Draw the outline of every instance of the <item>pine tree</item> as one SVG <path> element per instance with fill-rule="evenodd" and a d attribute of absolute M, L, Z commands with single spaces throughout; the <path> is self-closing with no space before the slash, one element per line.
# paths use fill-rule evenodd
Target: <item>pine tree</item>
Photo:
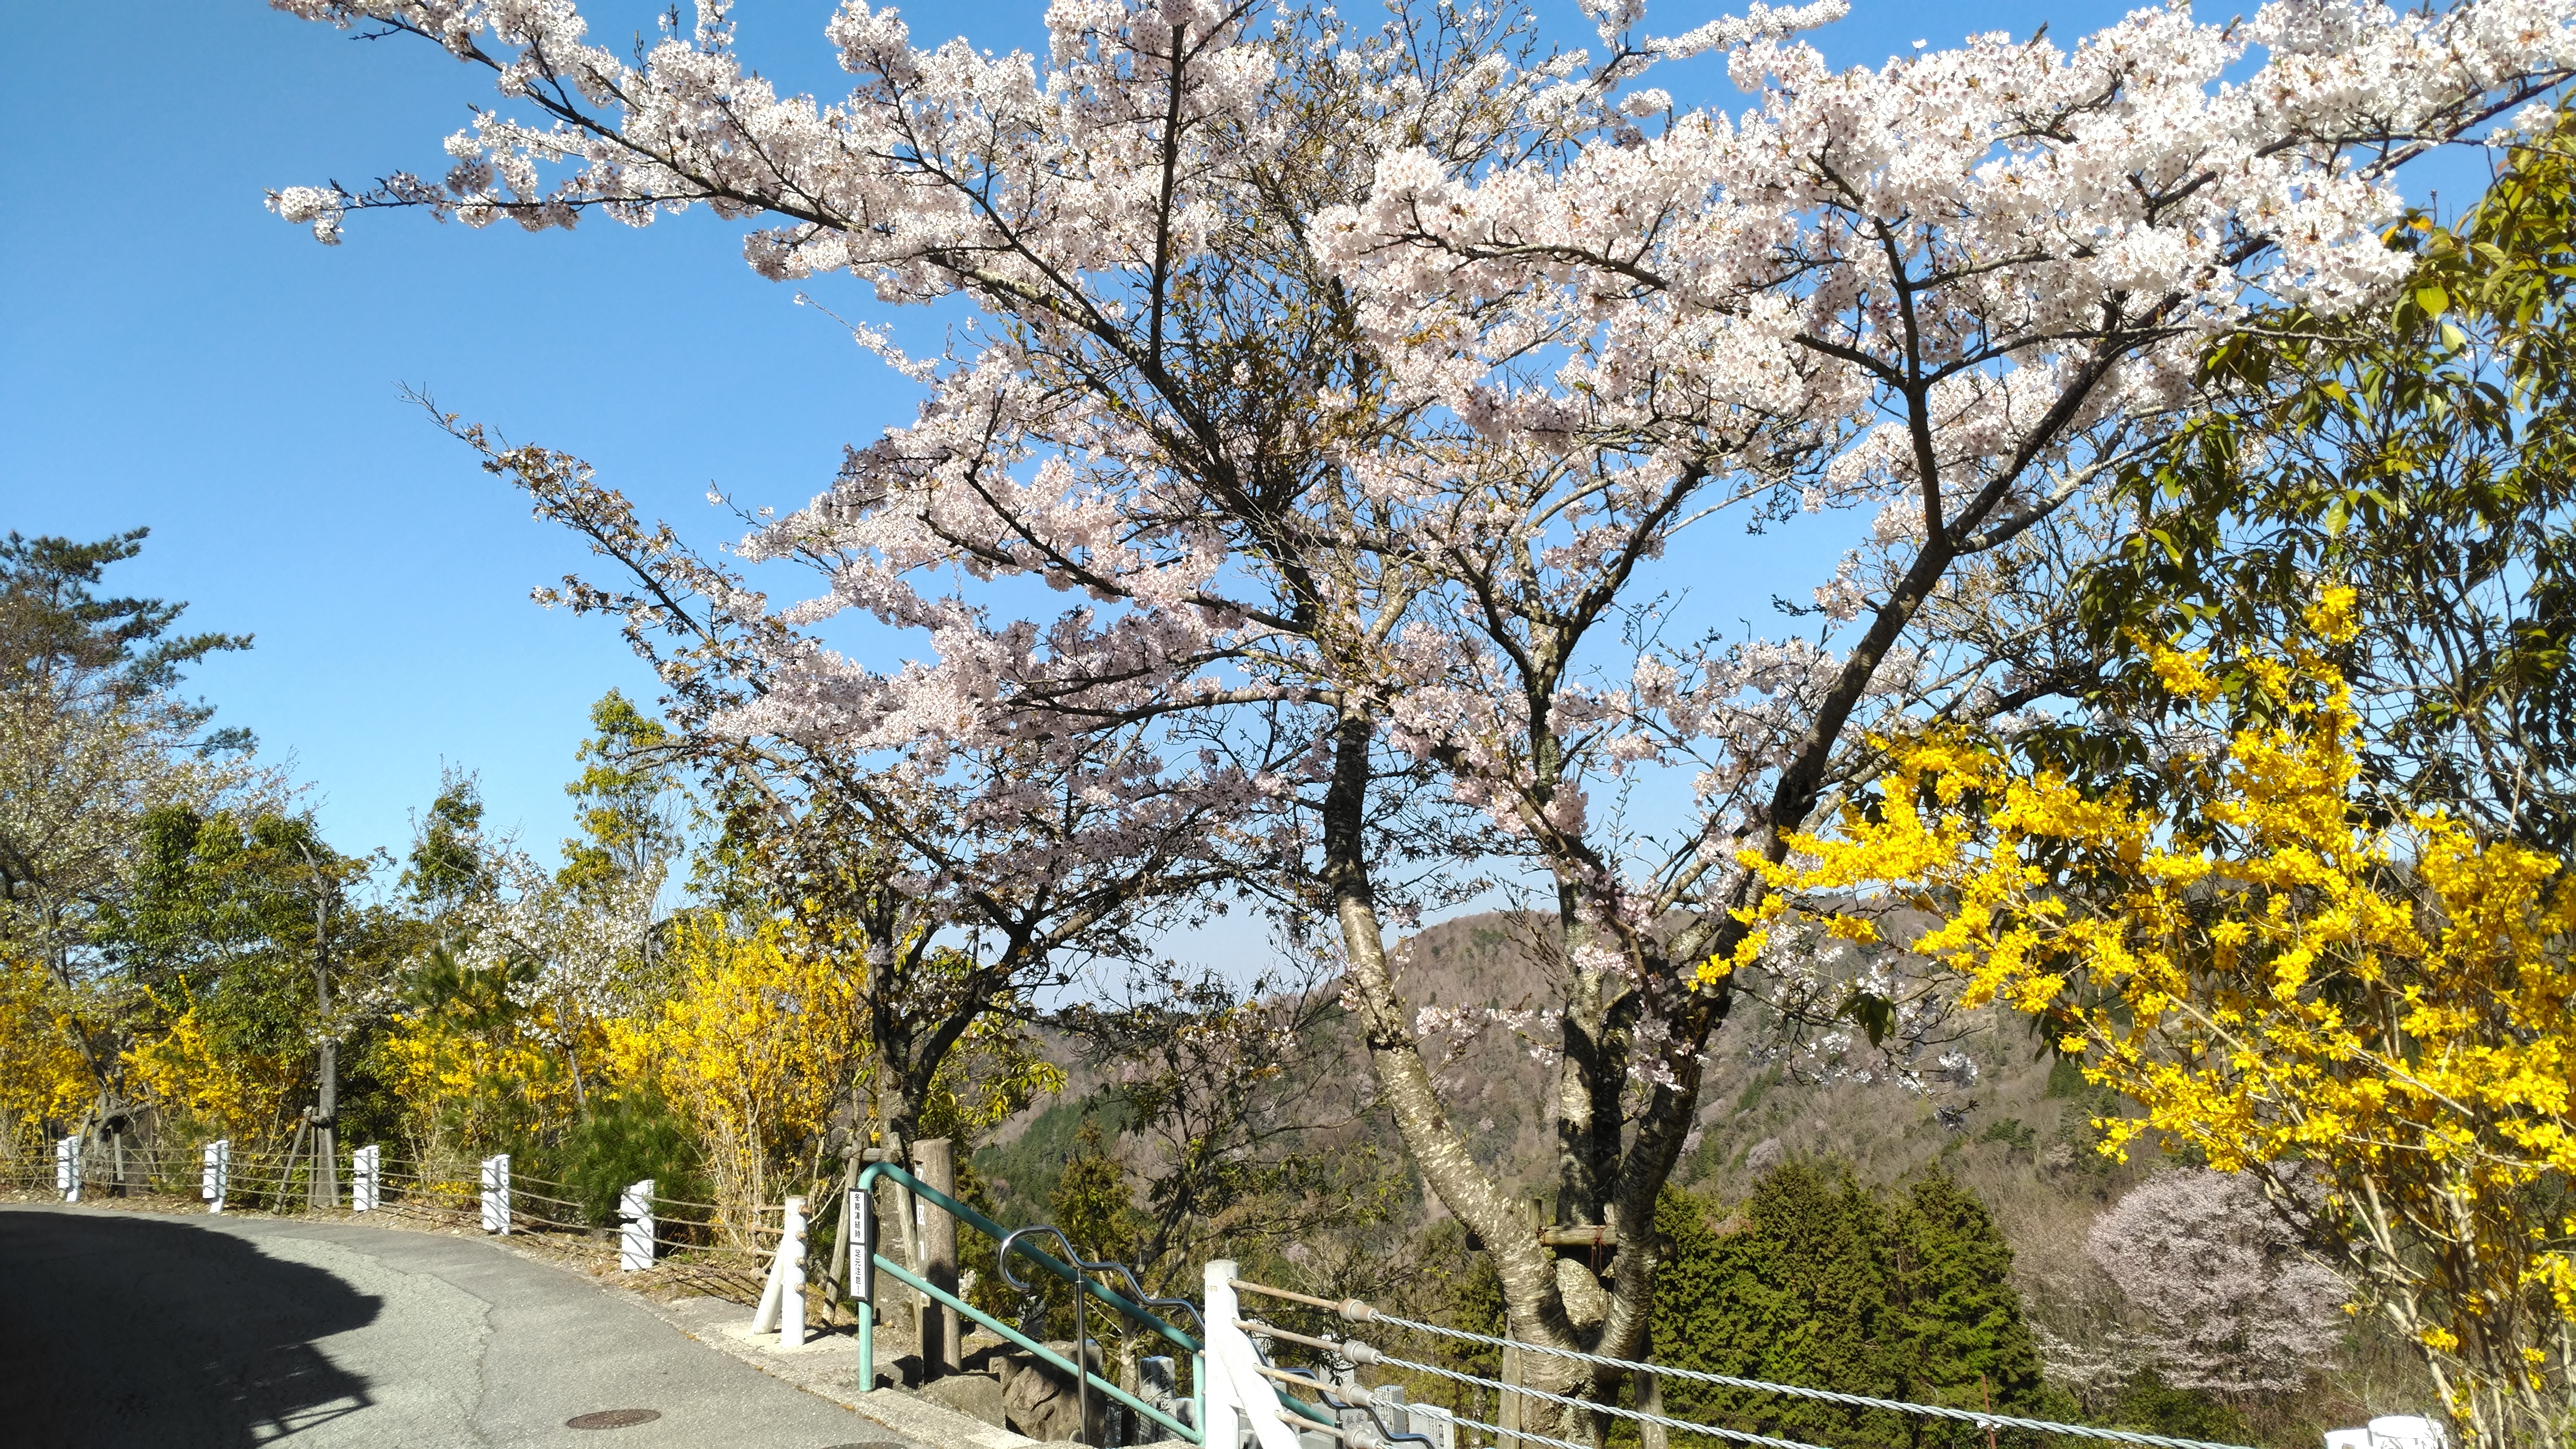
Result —
<path fill-rule="evenodd" d="M 1878 1203 L 1841 1168 L 1791 1160 L 1760 1179 L 1741 1211 L 1742 1225 L 1729 1233 L 1676 1234 L 1675 1252 L 1659 1276 L 1655 1345 L 1658 1361 L 1734 1376 L 1863 1392 L 1883 1389 L 1889 1376 L 1879 1362 L 1881 1326 L 1887 1312 L 1886 1218 Z M 1892 1416 L 1752 1391 L 1679 1383 L 1666 1392 L 1666 1405 L 1687 1417 L 1793 1438 L 1886 1441 L 1903 1430 Z"/>

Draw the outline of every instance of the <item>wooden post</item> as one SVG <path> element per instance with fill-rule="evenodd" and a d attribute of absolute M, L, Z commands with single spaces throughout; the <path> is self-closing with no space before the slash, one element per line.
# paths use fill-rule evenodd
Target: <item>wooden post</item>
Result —
<path fill-rule="evenodd" d="M 1636 1405 L 1641 1412 L 1659 1414 L 1663 1412 L 1659 1376 L 1651 1372 L 1640 1372 L 1637 1376 Z M 1661 1423 L 1640 1422 L 1641 1449 L 1667 1449 L 1667 1430 Z"/>
<path fill-rule="evenodd" d="M 291 1182 L 293 1170 L 304 1149 L 311 1125 L 309 1111 L 300 1121 L 288 1156 L 282 1169 L 270 1207 L 271 1212 L 281 1210 Z"/>
<path fill-rule="evenodd" d="M 956 1221 L 952 1215 L 927 1199 L 920 1200 L 920 1271 L 926 1280 L 944 1292 L 955 1294 L 958 1285 Z M 935 1302 L 924 1301 L 921 1324 L 921 1355 L 925 1379 L 935 1379 L 957 1369 L 960 1349 L 959 1319 L 955 1311 Z M 952 1198 L 956 1189 L 953 1143 L 948 1139 L 933 1139 L 914 1143 L 915 1171 L 924 1185 Z M 1077 1344 L 1076 1363 L 1083 1363 L 1081 1347 Z"/>

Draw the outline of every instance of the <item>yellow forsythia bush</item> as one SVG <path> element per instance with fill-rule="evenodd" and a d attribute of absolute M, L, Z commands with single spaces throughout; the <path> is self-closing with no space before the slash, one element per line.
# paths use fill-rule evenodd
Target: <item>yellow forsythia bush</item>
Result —
<path fill-rule="evenodd" d="M 2261 1174 L 2275 1192 L 2301 1194 L 2346 1247 L 2356 1295 L 2420 1344 L 2453 1411 L 2481 1441 L 2561 1442 L 2576 1425 L 2569 1358 L 2576 1341 L 2576 1179 L 2576 895 L 2553 856 L 2484 840 L 2438 813 L 2378 826 L 2357 804 L 2358 718 L 2329 650 L 2352 636 L 2350 590 L 2327 590 L 2306 618 L 2311 634 L 2248 666 L 2274 722 L 2226 734 L 2224 748 L 2169 762 L 2171 811 L 2015 761 L 1956 730 L 1889 744 L 1895 764 L 1875 820 L 1852 811 L 1831 834 L 1795 837 L 1793 866 L 1759 866 L 1776 890 L 1746 915 L 1757 927 L 1806 892 L 1891 892 L 1941 919 L 1909 947 L 1958 968 L 1964 1006 L 1999 1001 L 2043 1019 L 2090 1079 L 2124 1093 L 2141 1115 L 2103 1123 L 2114 1154 L 2142 1134 L 2197 1151 L 2220 1171 L 2299 1164 L 2297 1175 Z M 2159 648 L 2150 660 L 2170 689 L 2203 707 L 2220 697 L 2204 656 Z M 1866 938 L 1869 922 L 1842 912 L 1835 929 Z"/>
<path fill-rule="evenodd" d="M 206 1135 L 233 1138 L 241 1151 L 279 1136 L 286 1097 L 303 1081 L 304 1057 L 276 1058 L 218 1048 L 207 1032 L 197 1004 L 182 985 L 174 988 L 178 1010 L 159 1033 L 137 1039 L 122 1057 L 131 1081 L 144 1095 L 184 1114 Z"/>
<path fill-rule="evenodd" d="M 414 1011 L 395 1020 L 377 1048 L 379 1064 L 412 1132 L 416 1157 L 453 1162 L 545 1133 L 552 1125 L 570 1120 L 576 1107 L 568 1077 L 544 1046 L 515 1023 L 484 1031 L 470 1030 L 434 1012 Z"/>
<path fill-rule="evenodd" d="M 811 1156 L 837 1100 L 864 1057 L 859 981 L 837 969 L 829 957 L 790 950 L 784 928 L 773 923 L 749 935 L 735 934 L 711 916 L 675 919 L 667 958 L 673 969 L 670 993 L 653 1014 L 609 1022 L 607 1054 L 611 1073 L 623 1082 L 651 1082 L 696 1123 L 728 1231 L 740 1234 L 756 1206 L 802 1188 L 788 1185 L 799 1158 Z"/>
<path fill-rule="evenodd" d="M 8 1156 L 40 1147 L 50 1124 L 60 1125 L 80 1116 L 95 1095 L 95 1081 L 71 1036 L 75 1027 L 57 990 L 40 964 L 0 955 L 0 1125 L 5 1125 Z"/>

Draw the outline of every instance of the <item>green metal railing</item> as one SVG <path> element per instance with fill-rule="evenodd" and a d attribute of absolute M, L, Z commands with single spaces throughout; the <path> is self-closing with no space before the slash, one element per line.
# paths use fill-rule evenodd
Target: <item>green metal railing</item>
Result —
<path fill-rule="evenodd" d="M 1079 1390 L 1097 1389 L 1105 1398 L 1125 1405 L 1195 1445 L 1204 1443 L 1203 1432 L 1090 1370 L 1084 1343 L 1075 1343 L 1078 1364 L 876 1251 L 872 1190 L 879 1179 L 889 1179 L 993 1240 L 999 1250 L 1015 1253 L 1192 1357 L 1192 1420 L 1204 1425 L 1206 1370 L 1202 1340 L 1149 1311 L 1147 1302 L 1191 1308 L 1185 1301 L 1146 1299 L 1140 1288 L 1133 1299 L 1092 1279 L 1095 1271 L 1116 1271 L 1134 1288 L 1134 1277 L 1119 1265 L 1066 1261 L 1032 1246 L 971 1207 L 930 1186 L 893 1163 L 875 1163 L 862 1171 L 855 1194 L 856 1262 L 851 1287 L 858 1311 L 859 1382 L 864 1393 L 875 1385 L 873 1276 L 879 1269 L 932 1301 L 955 1311 L 1072 1376 Z"/>

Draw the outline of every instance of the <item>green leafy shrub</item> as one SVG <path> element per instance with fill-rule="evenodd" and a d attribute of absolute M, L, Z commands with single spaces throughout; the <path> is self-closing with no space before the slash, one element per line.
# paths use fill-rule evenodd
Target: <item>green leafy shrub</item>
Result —
<path fill-rule="evenodd" d="M 2167 1384 L 2152 1368 L 2141 1372 L 2124 1385 L 2111 1409 L 2113 1428 L 2222 1443 L 2248 1443 L 2248 1425 L 2236 1409 L 2206 1390 L 2177 1388 Z"/>

